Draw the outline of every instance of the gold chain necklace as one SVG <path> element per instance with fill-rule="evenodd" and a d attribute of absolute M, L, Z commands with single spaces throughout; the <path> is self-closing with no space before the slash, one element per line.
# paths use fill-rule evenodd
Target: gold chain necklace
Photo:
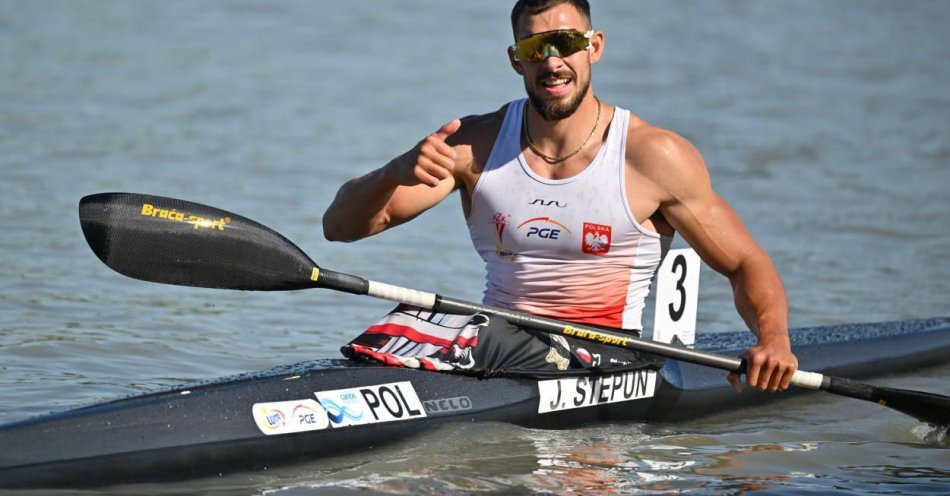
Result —
<path fill-rule="evenodd" d="M 601 114 L 601 101 L 595 96 L 598 105 L 595 123 L 590 133 L 585 140 L 581 143 L 579 147 L 569 154 L 563 157 L 552 157 L 545 154 L 539 150 L 532 140 L 528 129 L 527 120 L 527 104 L 523 110 L 523 128 L 526 140 L 532 151 L 547 162 L 553 164 L 565 161 L 573 157 L 583 150 L 592 138 L 598 128 Z"/>

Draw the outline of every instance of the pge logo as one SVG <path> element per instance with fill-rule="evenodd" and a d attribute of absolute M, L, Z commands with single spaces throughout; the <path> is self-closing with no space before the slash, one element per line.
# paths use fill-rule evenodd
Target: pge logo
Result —
<path fill-rule="evenodd" d="M 326 411 L 317 401 L 310 399 L 261 403 L 257 403 L 252 406 L 252 414 L 259 429 L 263 433 L 267 435 L 285 434 L 325 429 L 329 426 L 329 420 Z M 284 412 L 290 412 L 289 416 Z"/>
<path fill-rule="evenodd" d="M 564 225 L 548 217 L 536 217 L 525 221 L 517 226 L 519 230 L 528 225 L 526 234 L 526 238 L 536 237 L 546 239 L 557 240 L 563 232 L 571 233 L 570 229 Z"/>
<path fill-rule="evenodd" d="M 329 423 L 329 419 L 324 408 L 311 400 L 307 400 L 296 405 L 292 413 L 292 420 L 297 426 L 303 430 L 316 429 L 322 429 L 328 427 Z"/>

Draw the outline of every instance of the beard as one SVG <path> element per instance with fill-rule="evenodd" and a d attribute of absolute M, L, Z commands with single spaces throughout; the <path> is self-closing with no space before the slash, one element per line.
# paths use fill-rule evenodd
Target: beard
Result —
<path fill-rule="evenodd" d="M 549 121 L 560 120 L 571 116 L 579 107 L 590 86 L 590 79 L 578 82 L 575 75 L 571 74 L 572 78 L 579 86 L 579 91 L 565 101 L 559 100 L 549 100 L 544 98 L 536 92 L 525 82 L 525 88 L 531 105 L 545 120 Z M 564 77 L 565 73 L 545 73 L 538 76 L 539 85 L 541 85 L 540 81 L 549 76 Z"/>

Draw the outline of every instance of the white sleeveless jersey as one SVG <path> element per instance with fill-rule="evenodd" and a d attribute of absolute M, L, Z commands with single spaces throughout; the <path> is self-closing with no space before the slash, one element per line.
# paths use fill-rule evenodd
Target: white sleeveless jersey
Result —
<path fill-rule="evenodd" d="M 510 104 L 490 155 L 473 191 L 471 209 L 467 222 L 473 243 L 486 265 L 484 303 L 564 320 L 627 329 L 641 329 L 641 316 L 653 277 L 673 238 L 644 229 L 631 214 L 625 188 L 625 148 L 630 112 L 616 107 L 606 140 L 589 166 L 582 172 L 568 179 L 551 180 L 540 177 L 528 167 L 521 149 L 521 126 L 526 100 L 518 100 Z"/>

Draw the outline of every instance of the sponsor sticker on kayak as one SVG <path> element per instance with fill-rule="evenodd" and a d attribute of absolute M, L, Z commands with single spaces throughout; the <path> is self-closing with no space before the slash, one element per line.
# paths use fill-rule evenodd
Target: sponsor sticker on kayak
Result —
<path fill-rule="evenodd" d="M 656 383 L 656 370 L 640 370 L 616 374 L 593 377 L 575 377 L 538 381 L 540 397 L 538 413 L 543 413 L 587 407 L 654 397 Z"/>
<path fill-rule="evenodd" d="M 426 412 L 430 414 L 437 414 L 450 413 L 472 409 L 472 400 L 467 396 L 460 396 L 458 397 L 444 398 L 429 400 L 423 403 Z"/>
<path fill-rule="evenodd" d="M 315 395 L 325 410 L 331 426 L 334 428 L 426 417 L 425 410 L 411 383 L 405 381 L 386 384 L 318 392 Z"/>
<path fill-rule="evenodd" d="M 266 435 L 275 435 L 326 429 L 329 425 L 329 420 L 325 410 L 317 401 L 310 399 L 262 403 L 255 403 L 252 408 L 253 416 L 259 429 Z"/>

